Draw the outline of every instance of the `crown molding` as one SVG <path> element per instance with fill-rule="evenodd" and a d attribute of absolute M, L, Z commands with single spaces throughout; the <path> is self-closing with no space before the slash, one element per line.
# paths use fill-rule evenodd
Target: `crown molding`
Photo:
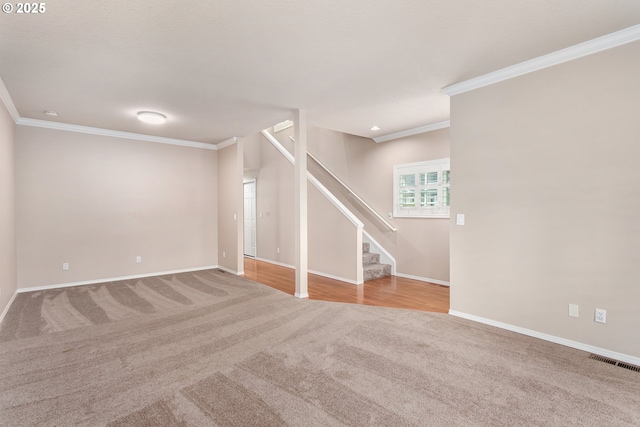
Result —
<path fill-rule="evenodd" d="M 506 80 L 586 56 L 636 41 L 640 39 L 640 25 L 636 25 L 586 42 L 585 42 L 527 61 L 514 65 L 443 88 L 443 92 L 450 96 L 459 94 Z"/>
<path fill-rule="evenodd" d="M 398 139 L 404 137 L 425 133 L 437 130 L 450 127 L 450 121 L 448 120 L 428 125 L 419 127 L 402 131 L 397 132 L 388 134 L 373 138 L 376 143 L 386 142 L 391 140 Z"/>
<path fill-rule="evenodd" d="M 233 137 L 217 144 L 216 145 L 216 149 L 219 150 L 227 147 L 232 145 L 236 143 L 238 138 L 237 137 Z"/>
<path fill-rule="evenodd" d="M 96 135 L 158 143 L 188 147 L 212 150 L 217 150 L 216 146 L 213 144 L 155 136 L 135 133 L 111 130 L 50 121 L 27 118 L 19 118 L 15 123 L 19 125 L 44 128 Z"/>
<path fill-rule="evenodd" d="M 5 105 L 9 113 L 17 125 L 29 126 L 82 133 L 103 136 L 144 141 L 211 150 L 217 150 L 216 145 L 199 142 L 162 137 L 135 133 L 111 130 L 49 121 L 36 119 L 24 118 L 20 116 L 1 76 L 0 77 L 0 97 Z"/>
<path fill-rule="evenodd" d="M 13 119 L 16 124 L 20 117 L 20 116 L 11 97 L 1 76 L 0 77 L 0 96 L 9 113 Z"/>

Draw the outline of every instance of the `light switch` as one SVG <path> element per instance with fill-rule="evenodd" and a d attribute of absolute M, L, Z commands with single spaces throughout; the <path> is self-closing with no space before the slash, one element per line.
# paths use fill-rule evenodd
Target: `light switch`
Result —
<path fill-rule="evenodd" d="M 461 226 L 465 224 L 465 215 L 463 214 L 457 214 L 456 217 L 456 225 L 461 225 Z"/>
<path fill-rule="evenodd" d="M 569 304 L 569 316 L 572 317 L 579 317 L 579 306 L 576 304 Z"/>

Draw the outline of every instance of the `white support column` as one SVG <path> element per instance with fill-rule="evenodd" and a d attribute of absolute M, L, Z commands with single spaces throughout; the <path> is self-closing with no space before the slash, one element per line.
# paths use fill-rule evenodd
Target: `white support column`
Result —
<path fill-rule="evenodd" d="M 302 298 L 308 298 L 308 233 L 307 210 L 307 133 L 306 112 L 302 110 L 296 110 L 294 113 L 294 136 L 295 140 L 294 145 L 295 166 L 294 189 L 295 247 L 295 297 Z"/>
<path fill-rule="evenodd" d="M 235 194 L 240 195 L 236 201 L 237 220 L 236 223 L 236 237 L 237 241 L 236 246 L 237 272 L 238 275 L 244 275 L 244 183 L 244 147 L 242 138 L 236 138 L 236 180 L 235 185 L 237 189 Z"/>

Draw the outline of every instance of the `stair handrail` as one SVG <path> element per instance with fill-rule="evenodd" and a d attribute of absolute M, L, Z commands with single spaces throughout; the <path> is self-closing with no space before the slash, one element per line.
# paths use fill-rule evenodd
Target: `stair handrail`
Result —
<path fill-rule="evenodd" d="M 307 171 L 307 178 L 337 209 L 357 228 L 361 230 L 365 225 L 342 203 L 309 171 Z M 295 163 L 295 157 L 285 148 L 280 143 L 267 129 L 260 132 L 293 166 Z"/>
<path fill-rule="evenodd" d="M 307 155 L 312 159 L 326 172 L 340 184 L 352 195 L 365 207 L 381 222 L 387 226 L 391 231 L 396 232 L 398 229 L 388 222 L 365 201 L 353 190 L 344 182 L 338 177 L 319 160 L 308 151 L 307 150 Z M 290 136 L 290 139 L 295 142 L 294 138 Z"/>

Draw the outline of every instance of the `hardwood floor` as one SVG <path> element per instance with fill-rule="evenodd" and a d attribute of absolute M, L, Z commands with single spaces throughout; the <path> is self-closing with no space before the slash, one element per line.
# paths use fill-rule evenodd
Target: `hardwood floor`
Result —
<path fill-rule="evenodd" d="M 308 290 L 310 299 L 409 309 L 447 313 L 449 309 L 449 287 L 420 281 L 392 276 L 368 281 L 363 285 L 358 286 L 309 273 L 308 280 Z M 245 277 L 287 293 L 293 295 L 295 290 L 295 273 L 293 269 L 283 267 L 249 258 L 245 258 L 244 267 Z"/>

